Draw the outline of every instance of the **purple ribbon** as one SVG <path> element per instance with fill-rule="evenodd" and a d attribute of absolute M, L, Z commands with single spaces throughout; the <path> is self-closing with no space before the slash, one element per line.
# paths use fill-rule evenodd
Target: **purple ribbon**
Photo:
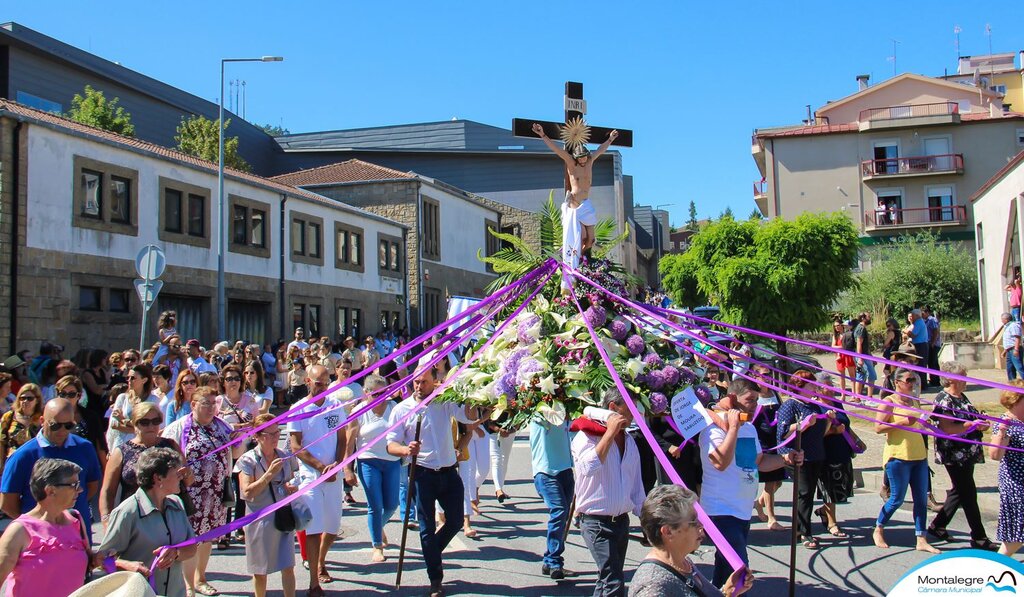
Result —
<path fill-rule="evenodd" d="M 521 312 L 529 305 L 532 300 L 544 287 L 541 283 L 522 304 L 517 307 L 513 314 L 500 324 L 490 338 L 464 363 L 451 372 L 441 384 L 428 396 L 380 434 L 355 451 L 341 462 L 332 467 L 298 491 L 281 499 L 263 508 L 210 531 L 177 544 L 161 547 L 154 560 L 151 568 L 155 568 L 157 559 L 168 549 L 178 549 L 207 541 L 239 529 L 284 507 L 301 498 L 303 494 L 325 482 L 329 478 L 337 474 L 346 466 L 387 436 L 391 432 L 405 424 L 408 419 L 424 408 L 458 378 L 459 373 L 480 357 L 488 346 L 499 337 L 502 330 Z M 549 268 L 545 268 L 547 272 L 546 282 L 554 272 Z M 526 276 L 532 281 L 537 276 Z"/>
<path fill-rule="evenodd" d="M 583 316 L 583 310 L 571 284 L 568 289 L 596 348 L 611 376 L 624 401 L 634 417 L 634 422 L 638 427 L 668 476 L 676 484 L 686 488 L 685 484 L 657 443 L 644 418 L 643 414 L 636 405 L 624 385 L 595 330 L 587 318 Z M 694 509 L 709 538 L 735 571 L 746 570 L 746 565 L 698 503 L 694 503 Z M 562 264 L 563 270 L 571 270 L 566 265 Z M 572 269 L 574 276 L 579 273 Z M 740 583 L 744 582 L 742 577 Z"/>

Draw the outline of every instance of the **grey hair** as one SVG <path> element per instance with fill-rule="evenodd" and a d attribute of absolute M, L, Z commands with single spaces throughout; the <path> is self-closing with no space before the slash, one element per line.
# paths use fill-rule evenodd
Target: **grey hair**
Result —
<path fill-rule="evenodd" d="M 832 375 L 826 371 L 820 371 L 815 375 L 815 379 L 818 384 L 831 384 L 835 381 Z"/>
<path fill-rule="evenodd" d="M 601 405 L 602 408 L 608 409 L 611 403 L 624 404 L 622 396 L 618 389 L 614 387 L 607 389 L 602 398 Z"/>
<path fill-rule="evenodd" d="M 46 499 L 45 487 L 50 486 L 56 486 L 69 477 L 73 476 L 77 477 L 82 470 L 80 466 L 68 460 L 56 458 L 41 458 L 35 464 L 32 469 L 29 485 L 31 495 L 38 503 Z"/>
<path fill-rule="evenodd" d="M 940 371 L 946 373 L 951 373 L 955 375 L 964 376 L 968 373 L 968 369 L 964 364 L 957 361 L 945 361 L 940 364 Z M 949 377 L 940 376 L 940 382 L 941 386 L 946 387 L 952 384 L 955 380 Z"/>
<path fill-rule="evenodd" d="M 363 389 L 367 392 L 374 391 L 383 387 L 387 384 L 386 380 L 379 375 L 374 374 L 367 377 L 363 384 Z"/>
<path fill-rule="evenodd" d="M 136 475 L 139 487 L 145 490 L 151 489 L 155 483 L 155 476 L 158 475 L 166 477 L 172 468 L 177 468 L 181 463 L 181 455 L 176 451 L 170 448 L 160 448 L 154 447 L 145 450 L 141 453 L 135 466 Z"/>
<path fill-rule="evenodd" d="M 643 533 L 652 546 L 659 547 L 663 546 L 663 541 L 660 530 L 663 525 L 672 527 L 691 522 L 696 519 L 695 505 L 697 501 L 696 493 L 677 485 L 660 485 L 651 490 L 643 504 L 640 516 L 640 522 Z"/>
<path fill-rule="evenodd" d="M 1011 314 L 1007 312 L 1003 312 L 1001 315 L 1001 319 L 1008 321 L 1012 320 L 1012 316 Z"/>
<path fill-rule="evenodd" d="M 727 393 L 734 396 L 738 396 L 742 393 L 752 391 L 756 393 L 759 392 L 759 387 L 755 382 L 742 378 L 736 378 L 728 385 Z"/>

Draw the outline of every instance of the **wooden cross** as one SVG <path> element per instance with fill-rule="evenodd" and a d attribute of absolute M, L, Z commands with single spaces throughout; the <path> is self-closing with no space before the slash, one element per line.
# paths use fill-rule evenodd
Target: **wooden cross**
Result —
<path fill-rule="evenodd" d="M 540 124 L 549 138 L 556 140 L 561 138 L 561 127 L 566 123 L 575 118 L 582 118 L 586 113 L 586 102 L 583 98 L 583 84 L 576 82 L 566 82 L 564 103 L 565 107 L 565 123 L 537 120 L 514 118 L 512 125 L 513 135 L 520 137 L 539 138 L 532 130 L 532 125 L 536 123 Z M 590 142 L 597 144 L 603 143 L 613 129 L 589 125 L 590 129 Z M 620 128 L 618 137 L 612 144 L 613 146 L 632 147 L 632 131 Z"/>

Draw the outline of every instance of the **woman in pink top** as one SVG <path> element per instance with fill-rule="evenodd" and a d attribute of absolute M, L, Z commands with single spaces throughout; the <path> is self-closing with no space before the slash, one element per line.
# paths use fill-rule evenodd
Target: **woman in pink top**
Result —
<path fill-rule="evenodd" d="M 0 538 L 0 578 L 5 578 L 7 597 L 31 596 L 66 597 L 84 584 L 87 568 L 97 567 L 102 563 L 103 555 L 91 551 L 80 515 L 72 508 L 78 495 L 84 488 L 80 486 L 80 467 L 68 460 L 43 458 L 34 465 L 30 481 L 30 489 L 37 502 L 35 507 L 12 522 Z"/>

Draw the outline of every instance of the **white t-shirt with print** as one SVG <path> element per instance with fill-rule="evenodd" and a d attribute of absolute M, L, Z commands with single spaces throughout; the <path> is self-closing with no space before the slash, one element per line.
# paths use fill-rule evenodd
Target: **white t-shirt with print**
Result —
<path fill-rule="evenodd" d="M 735 454 L 732 463 L 722 472 L 714 467 L 709 458 L 710 452 L 725 440 L 726 432 L 717 425 L 711 425 L 699 434 L 699 443 L 703 468 L 703 479 L 701 488 L 700 503 L 708 515 L 732 516 L 746 521 L 750 518 L 754 502 L 758 494 L 759 480 L 756 461 L 761 449 L 755 426 L 743 422 L 737 434 Z"/>
<path fill-rule="evenodd" d="M 308 452 L 322 463 L 327 464 L 333 463 L 336 458 L 337 442 L 337 430 L 347 416 L 340 402 L 328 396 L 324 398 L 323 404 L 319 405 L 314 402 L 305 406 L 299 412 L 303 414 L 316 412 L 312 417 L 291 422 L 287 425 L 289 434 L 298 432 L 303 434 L 301 442 Z M 305 476 L 317 477 L 319 472 L 312 469 L 305 462 L 301 462 L 301 470 Z M 310 442 L 317 440 L 332 431 L 336 433 L 310 446 Z"/>

